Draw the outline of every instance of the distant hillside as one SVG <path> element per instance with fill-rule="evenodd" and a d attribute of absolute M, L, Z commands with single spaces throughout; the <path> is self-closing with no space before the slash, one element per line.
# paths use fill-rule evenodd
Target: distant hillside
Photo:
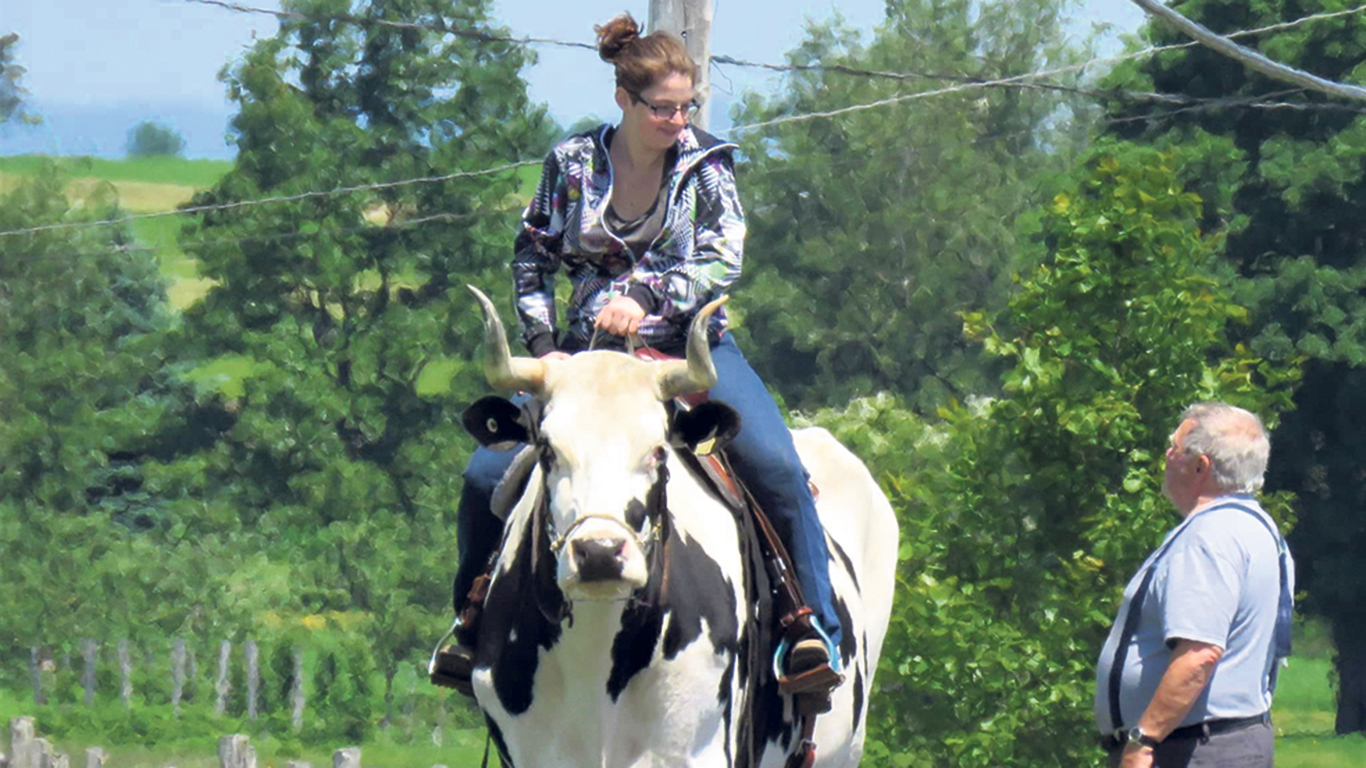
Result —
<path fill-rule="evenodd" d="M 73 200 L 86 196 L 98 184 L 109 183 L 118 191 L 120 207 L 131 213 L 148 213 L 172 210 L 189 201 L 196 191 L 210 187 L 232 168 L 232 162 L 224 160 L 188 160 L 179 158 L 159 157 L 117 160 L 85 157 L 50 158 L 37 155 L 0 157 L 0 192 L 10 188 L 22 177 L 35 174 L 49 163 L 55 162 L 70 179 L 66 193 Z M 184 219 L 168 216 L 132 222 L 131 229 L 141 243 L 152 250 L 162 272 L 169 282 L 168 295 L 172 306 L 181 309 L 195 302 L 207 292 L 211 282 L 199 276 L 196 263 L 180 249 L 177 238 Z"/>

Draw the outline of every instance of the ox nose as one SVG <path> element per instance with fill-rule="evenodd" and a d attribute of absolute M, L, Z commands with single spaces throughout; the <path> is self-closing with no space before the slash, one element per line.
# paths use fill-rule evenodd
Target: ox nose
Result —
<path fill-rule="evenodd" d="M 609 581 L 621 579 L 623 574 L 625 539 L 613 537 L 594 537 L 573 540 L 570 545 L 572 556 L 581 582 Z"/>

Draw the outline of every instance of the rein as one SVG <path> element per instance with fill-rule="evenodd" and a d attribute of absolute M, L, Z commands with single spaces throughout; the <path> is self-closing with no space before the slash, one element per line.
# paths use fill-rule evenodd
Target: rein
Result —
<path fill-rule="evenodd" d="M 659 598 L 667 594 L 668 578 L 668 540 L 673 531 L 672 517 L 667 504 L 667 484 L 670 476 L 666 464 L 660 463 L 658 470 L 658 476 L 648 493 L 646 501 L 646 517 L 654 516 L 654 524 L 642 536 L 620 519 L 609 515 L 594 513 L 578 516 L 564 532 L 559 532 L 550 511 L 550 493 L 548 463 L 549 451 L 546 445 L 537 445 L 542 473 L 539 496 L 533 508 L 530 525 L 533 538 L 531 570 L 534 579 L 540 568 L 542 536 L 546 542 L 552 565 L 560 555 L 571 536 L 585 523 L 592 520 L 607 521 L 625 532 L 645 558 L 647 573 L 654 574 L 657 570 L 661 575 Z M 563 595 L 558 615 L 546 609 L 537 591 L 536 600 L 538 610 L 549 623 L 557 625 L 567 620 L 572 628 L 573 622 L 573 603 Z M 649 591 L 649 582 L 644 586 L 621 599 L 633 605 L 648 604 L 638 594 Z M 663 566 L 657 569 L 660 557 L 664 557 Z"/>

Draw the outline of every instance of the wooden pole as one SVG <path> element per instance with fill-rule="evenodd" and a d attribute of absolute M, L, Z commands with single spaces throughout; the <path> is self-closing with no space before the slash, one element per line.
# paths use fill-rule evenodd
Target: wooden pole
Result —
<path fill-rule="evenodd" d="M 648 27 L 649 32 L 664 30 L 682 38 L 690 56 L 698 65 L 700 75 L 696 87 L 702 105 L 692 123 L 705 131 L 709 123 L 710 109 L 710 33 L 713 16 L 712 0 L 650 0 Z"/>

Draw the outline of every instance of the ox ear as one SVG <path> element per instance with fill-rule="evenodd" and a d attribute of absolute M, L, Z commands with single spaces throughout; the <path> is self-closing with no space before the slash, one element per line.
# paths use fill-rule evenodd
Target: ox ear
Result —
<path fill-rule="evenodd" d="M 467 432 L 483 446 L 501 448 L 530 441 L 530 431 L 525 422 L 525 411 L 506 399 L 496 396 L 487 396 L 475 402 L 462 413 L 462 422 Z"/>
<path fill-rule="evenodd" d="M 716 402 L 709 401 L 689 410 L 677 409 L 673 415 L 670 431 L 671 440 L 676 445 L 684 445 L 698 455 L 707 455 L 720 450 L 738 433 L 741 423 L 739 414 L 729 406 Z"/>

